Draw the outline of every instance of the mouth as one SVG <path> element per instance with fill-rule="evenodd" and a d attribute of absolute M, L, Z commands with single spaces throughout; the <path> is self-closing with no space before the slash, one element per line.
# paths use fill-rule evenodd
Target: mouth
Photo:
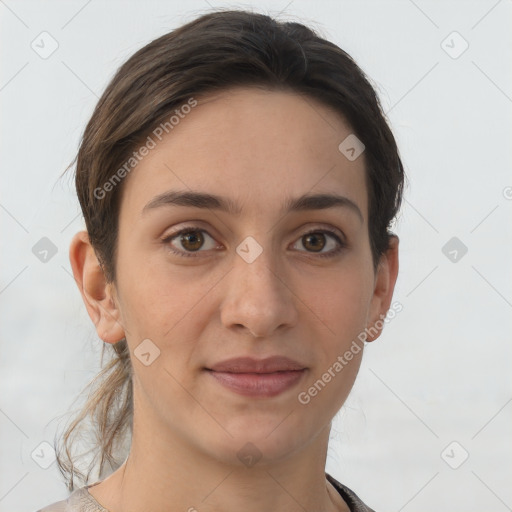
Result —
<path fill-rule="evenodd" d="M 209 368 L 205 368 L 206 372 L 212 376 L 219 384 L 233 392 L 245 396 L 265 398 L 277 396 L 297 385 L 307 371 L 306 367 L 298 362 L 282 356 L 275 356 L 269 358 L 258 360 L 246 357 L 227 360 L 216 364 Z"/>

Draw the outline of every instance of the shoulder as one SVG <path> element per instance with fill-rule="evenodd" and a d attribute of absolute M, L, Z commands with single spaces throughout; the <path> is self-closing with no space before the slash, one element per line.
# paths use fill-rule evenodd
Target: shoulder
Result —
<path fill-rule="evenodd" d="M 73 491 L 67 499 L 50 504 L 39 510 L 36 512 L 108 512 L 108 511 L 95 502 L 88 491 L 88 485 L 80 488 Z"/>
<path fill-rule="evenodd" d="M 369 507 L 358 497 L 356 493 L 335 479 L 330 475 L 326 473 L 326 476 L 329 481 L 336 489 L 340 494 L 349 507 L 351 512 L 376 512 Z"/>
<path fill-rule="evenodd" d="M 68 507 L 67 500 L 63 500 L 63 501 L 56 502 L 36 511 L 38 512 L 66 512 L 68 511 Z"/>
<path fill-rule="evenodd" d="M 109 512 L 98 504 L 87 490 L 90 485 L 75 490 L 67 499 L 49 505 L 36 512 Z M 351 512 L 376 512 L 369 507 L 358 497 L 356 493 L 335 479 L 330 475 L 326 473 L 327 478 L 340 494 L 349 507 Z"/>

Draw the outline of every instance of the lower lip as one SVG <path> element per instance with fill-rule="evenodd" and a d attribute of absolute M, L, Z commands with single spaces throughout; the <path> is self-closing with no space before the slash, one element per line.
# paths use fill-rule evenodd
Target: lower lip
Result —
<path fill-rule="evenodd" d="M 260 397 L 272 397 L 280 394 L 296 385 L 302 378 L 306 370 L 287 371 L 270 373 L 234 373 L 210 371 L 208 372 L 221 384 L 225 387 L 237 393 L 245 396 Z"/>

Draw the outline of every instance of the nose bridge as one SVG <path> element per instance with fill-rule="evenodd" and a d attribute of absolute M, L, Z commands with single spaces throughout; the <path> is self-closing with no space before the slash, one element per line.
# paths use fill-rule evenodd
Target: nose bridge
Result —
<path fill-rule="evenodd" d="M 269 287 L 274 288 L 276 276 L 276 260 L 272 253 L 272 249 L 264 249 L 259 253 L 251 247 L 244 256 L 243 252 L 247 247 L 241 246 L 237 251 L 238 259 L 235 264 L 237 273 L 240 280 L 245 282 L 248 291 L 253 288 L 257 290 L 260 287 L 265 288 Z M 249 257 L 246 260 L 245 255 Z"/>
<path fill-rule="evenodd" d="M 276 269 L 279 265 L 273 251 L 269 245 L 265 247 L 261 246 L 254 238 L 249 237 L 236 248 L 237 256 L 234 260 L 234 267 L 235 279 L 241 286 L 245 296 L 253 295 L 252 300 L 260 298 L 262 302 L 275 300 L 276 295 L 283 296 L 282 284 L 275 274 L 277 273 Z"/>
<path fill-rule="evenodd" d="M 222 313 L 223 323 L 228 327 L 232 325 L 242 325 L 252 332 L 255 336 L 269 336 L 275 329 L 284 324 L 292 325 L 296 320 L 298 315 L 293 300 L 293 295 L 285 284 L 284 276 L 279 276 L 279 260 L 270 246 L 265 247 L 261 245 L 252 237 L 247 237 L 236 249 L 236 254 L 233 260 L 233 268 L 230 274 L 227 294 Z"/>

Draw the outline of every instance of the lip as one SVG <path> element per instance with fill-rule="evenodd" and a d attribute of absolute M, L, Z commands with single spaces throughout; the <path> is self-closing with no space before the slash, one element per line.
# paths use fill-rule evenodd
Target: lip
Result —
<path fill-rule="evenodd" d="M 304 370 L 306 366 L 290 358 L 282 356 L 273 356 L 263 359 L 257 359 L 249 357 L 241 357 L 229 359 L 215 364 L 207 369 L 217 372 L 240 373 L 269 373 L 300 370 Z"/>
<path fill-rule="evenodd" d="M 234 358 L 217 363 L 209 368 L 204 368 L 220 384 L 234 392 L 245 396 L 258 397 L 272 397 L 280 394 L 298 384 L 307 370 L 305 366 L 298 362 L 283 356 L 275 356 L 260 360 L 247 357 Z"/>

